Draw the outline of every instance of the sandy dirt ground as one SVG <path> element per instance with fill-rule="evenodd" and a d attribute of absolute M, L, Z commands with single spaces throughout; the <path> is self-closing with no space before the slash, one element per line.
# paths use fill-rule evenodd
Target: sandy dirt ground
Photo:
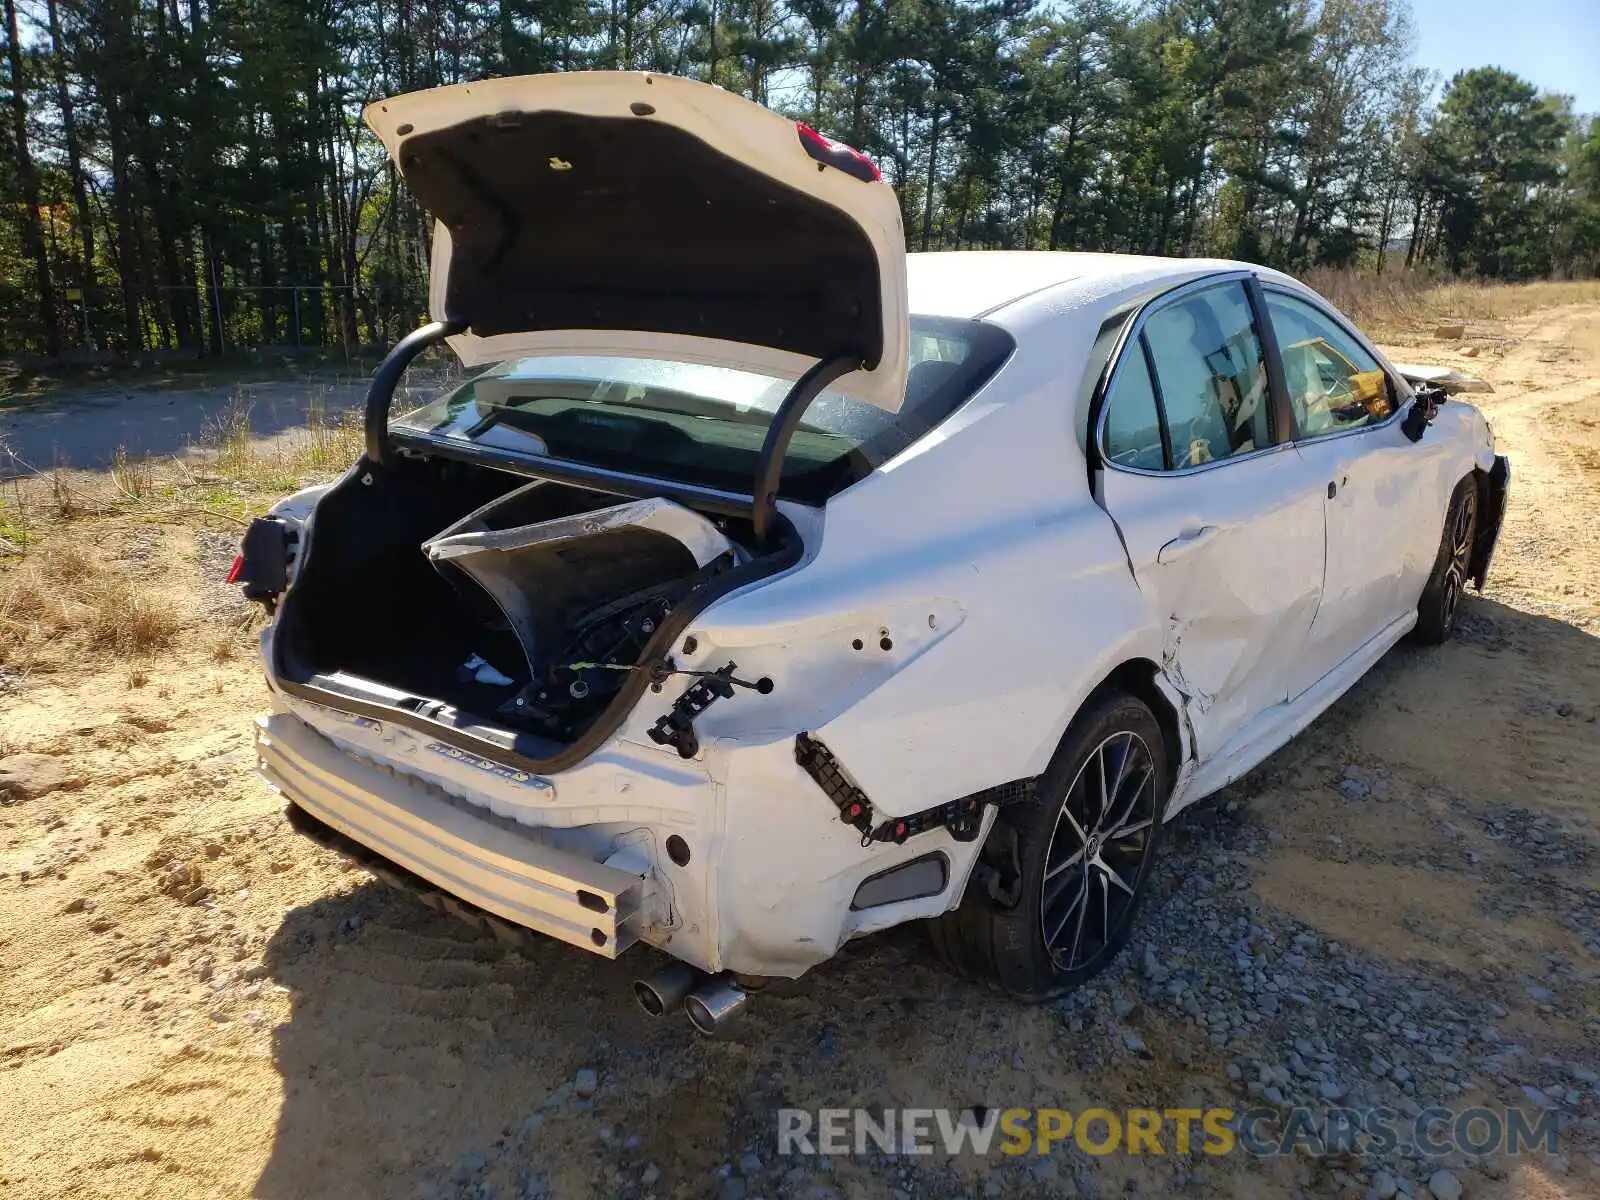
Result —
<path fill-rule="evenodd" d="M 647 950 L 613 963 L 554 944 L 525 956 L 417 904 L 288 831 L 279 800 L 252 776 L 251 718 L 265 700 L 248 630 L 209 578 L 226 565 L 227 540 L 172 524 L 81 523 L 81 536 L 188 615 L 178 648 L 144 661 L 89 654 L 68 669 L 0 678 L 0 757 L 19 754 L 58 786 L 0 806 L 0 1195 L 22 1197 L 578 1196 L 1343 1195 L 1427 1194 L 1434 1163 L 1065 1154 L 1020 1162 L 778 1157 L 778 1107 L 1245 1105 L 1338 1084 L 1342 1096 L 1461 1105 L 1473 1099 L 1562 1112 L 1559 1157 L 1456 1156 L 1444 1164 L 1466 1197 L 1600 1196 L 1600 318 L 1594 306 L 1552 310 L 1459 340 L 1396 348 L 1397 360 L 1451 362 L 1495 382 L 1482 404 L 1515 468 L 1512 504 L 1486 595 L 1467 601 L 1459 638 L 1440 649 L 1400 647 L 1294 744 L 1170 830 L 1142 932 L 1115 971 L 1063 1004 L 1018 1008 L 962 984 L 940 968 L 917 929 L 862 941 L 798 984 L 764 994 L 732 1040 L 707 1042 L 679 1019 L 651 1023 L 627 994 Z"/>

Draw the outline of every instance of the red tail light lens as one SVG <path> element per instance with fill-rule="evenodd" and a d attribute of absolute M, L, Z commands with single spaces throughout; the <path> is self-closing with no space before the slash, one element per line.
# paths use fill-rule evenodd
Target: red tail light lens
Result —
<path fill-rule="evenodd" d="M 801 144 L 809 156 L 820 163 L 832 166 L 858 179 L 869 182 L 881 181 L 881 173 L 873 162 L 860 152 L 846 145 L 827 138 L 803 123 L 796 122 L 796 128 Z"/>

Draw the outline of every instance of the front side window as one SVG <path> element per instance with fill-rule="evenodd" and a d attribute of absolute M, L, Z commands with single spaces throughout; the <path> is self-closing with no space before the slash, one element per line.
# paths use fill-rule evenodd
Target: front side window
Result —
<path fill-rule="evenodd" d="M 1145 323 L 1144 333 L 1170 439 L 1174 468 L 1190 467 L 1265 448 L 1273 444 L 1272 409 L 1263 354 L 1247 294 L 1241 283 L 1231 282 L 1195 292 L 1154 312 Z"/>
<path fill-rule="evenodd" d="M 1267 292 L 1267 308 L 1280 348 L 1289 396 L 1300 438 L 1313 438 L 1386 421 L 1395 410 L 1395 402 L 1386 373 L 1374 357 L 1334 321 L 1308 303 L 1282 293 Z"/>
<path fill-rule="evenodd" d="M 500 362 L 444 396 L 393 420 L 395 430 L 742 492 L 749 491 L 770 421 L 791 386 L 789 381 L 740 370 L 679 362 L 612 356 L 540 356 Z M 780 487 L 783 496 L 818 504 L 890 460 L 947 418 L 995 374 L 1015 345 L 1000 328 L 977 321 L 912 316 L 906 399 L 895 414 L 836 392 L 823 391 L 806 410 L 785 458 Z"/>

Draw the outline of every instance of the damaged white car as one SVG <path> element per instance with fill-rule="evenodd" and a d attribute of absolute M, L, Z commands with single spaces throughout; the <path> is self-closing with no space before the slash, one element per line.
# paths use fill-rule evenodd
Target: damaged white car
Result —
<path fill-rule="evenodd" d="M 495 80 L 401 96 L 366 113 L 411 189 L 436 219 L 431 323 L 397 346 L 372 383 L 363 457 L 339 483 L 296 495 L 251 527 L 235 576 L 275 614 L 262 642 L 275 710 L 259 722 L 259 765 L 301 831 L 501 934 L 532 930 L 609 957 L 643 940 L 680 961 L 636 988 L 650 1012 L 684 1008 L 704 1032 L 730 1019 L 765 977 L 797 977 L 856 936 L 919 919 L 957 969 L 1025 1000 L 1054 996 L 1103 967 L 1126 939 L 1167 817 L 1240 776 L 1304 727 L 1406 634 L 1434 643 L 1450 635 L 1462 589 L 1485 579 L 1505 502 L 1509 471 L 1477 409 L 1445 398 L 1429 371 L 1396 367 L 1315 294 L 1281 273 L 1240 263 L 1056 253 L 905 254 L 897 197 L 862 156 L 730 93 L 672 77 L 597 73 Z M 443 339 L 479 374 L 420 409 L 391 417 L 394 384 L 421 348 Z"/>

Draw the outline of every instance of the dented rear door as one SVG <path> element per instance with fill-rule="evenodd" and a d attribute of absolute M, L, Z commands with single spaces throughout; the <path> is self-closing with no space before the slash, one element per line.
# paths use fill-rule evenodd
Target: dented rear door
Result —
<path fill-rule="evenodd" d="M 1137 583 L 1163 621 L 1163 672 L 1184 697 L 1201 761 L 1216 754 L 1260 713 L 1287 700 L 1294 663 L 1304 647 L 1321 595 L 1324 565 L 1324 503 L 1305 466 L 1276 430 L 1260 347 L 1242 283 L 1233 281 L 1183 289 L 1146 317 L 1119 357 L 1097 431 L 1105 466 L 1099 473 L 1097 495 L 1119 528 Z"/>

